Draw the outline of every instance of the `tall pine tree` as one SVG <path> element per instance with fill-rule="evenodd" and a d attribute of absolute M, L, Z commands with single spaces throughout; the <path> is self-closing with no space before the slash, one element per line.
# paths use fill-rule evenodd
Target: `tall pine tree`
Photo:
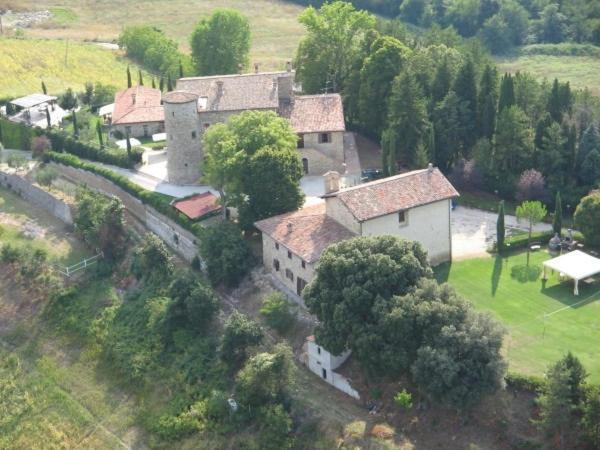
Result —
<path fill-rule="evenodd" d="M 486 65 L 481 78 L 478 103 L 478 136 L 491 139 L 495 128 L 496 112 L 496 107 L 498 92 L 498 76 L 496 66 Z"/>
<path fill-rule="evenodd" d="M 143 86 L 144 84 L 143 79 L 143 75 L 141 69 L 139 69 L 138 72 L 138 84 L 139 86 Z"/>
<path fill-rule="evenodd" d="M 505 246 L 505 219 L 504 202 L 503 200 L 499 202 L 498 210 L 497 227 L 497 250 L 499 254 L 503 253 Z"/>
<path fill-rule="evenodd" d="M 498 114 L 500 114 L 504 109 L 515 105 L 515 96 L 514 81 L 512 75 L 509 73 L 505 73 L 501 80 L 500 87 L 500 91 L 498 103 Z"/>
<path fill-rule="evenodd" d="M 47 89 L 44 81 L 42 81 L 41 84 L 42 91 L 44 95 L 47 95 Z"/>
<path fill-rule="evenodd" d="M 555 78 L 551 89 L 547 104 L 547 110 L 553 120 L 560 123 L 562 119 L 562 103 L 561 99 L 560 86 L 558 81 L 559 80 Z"/>
<path fill-rule="evenodd" d="M 432 83 L 431 92 L 432 107 L 434 107 L 438 102 L 442 101 L 449 91 L 452 83 L 452 76 L 449 65 L 447 56 L 446 58 L 445 56 L 440 65 L 437 67 L 434 79 Z"/>
<path fill-rule="evenodd" d="M 128 88 L 131 88 L 132 86 L 132 79 L 131 75 L 130 68 L 131 67 L 127 66 L 126 75 L 127 73 L 127 84 Z"/>
<path fill-rule="evenodd" d="M 478 110 L 477 97 L 477 87 L 474 63 L 469 57 L 460 68 L 454 81 L 453 88 L 456 95 L 464 106 L 464 114 L 462 117 L 463 122 L 461 127 L 462 131 L 461 140 L 465 154 L 469 151 L 476 141 L 477 137 L 476 133 L 474 133 L 477 122 L 477 114 Z"/>
<path fill-rule="evenodd" d="M 553 231 L 560 236 L 562 232 L 562 220 L 563 216 L 562 211 L 562 203 L 561 198 L 560 191 L 557 191 L 555 199 L 555 204 L 553 222 Z"/>

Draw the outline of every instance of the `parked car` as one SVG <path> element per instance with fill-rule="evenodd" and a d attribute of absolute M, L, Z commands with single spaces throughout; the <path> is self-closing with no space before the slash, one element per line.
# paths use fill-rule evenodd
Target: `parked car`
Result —
<path fill-rule="evenodd" d="M 369 168 L 367 169 L 362 170 L 361 175 L 361 180 L 362 182 L 366 182 L 375 180 L 380 179 L 384 177 L 383 171 L 381 169 Z"/>

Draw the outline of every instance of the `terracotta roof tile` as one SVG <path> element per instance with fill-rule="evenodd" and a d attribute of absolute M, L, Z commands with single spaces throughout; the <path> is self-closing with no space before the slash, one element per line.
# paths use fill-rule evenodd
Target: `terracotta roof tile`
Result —
<path fill-rule="evenodd" d="M 356 236 L 353 232 L 347 229 L 333 219 L 326 215 L 324 201 L 315 205 L 309 206 L 297 211 L 280 215 L 257 222 L 255 225 L 259 230 L 279 243 L 307 262 L 312 263 L 318 260 L 323 250 L 332 243 L 343 241 Z"/>
<path fill-rule="evenodd" d="M 186 103 L 198 100 L 198 95 L 185 91 L 177 90 L 166 93 L 164 97 L 164 101 L 168 103 Z"/>
<path fill-rule="evenodd" d="M 275 109 L 279 107 L 279 101 L 277 80 L 278 76 L 293 76 L 292 72 L 268 72 L 267 73 L 237 74 L 233 75 L 183 78 L 179 79 L 176 86 L 178 91 L 185 91 L 193 93 L 200 97 L 206 98 L 205 106 L 198 109 L 202 111 L 236 111 L 256 109 Z"/>
<path fill-rule="evenodd" d="M 115 98 L 114 110 L 112 116 L 112 123 L 118 125 L 151 122 L 159 122 L 164 121 L 164 111 L 161 102 L 161 94 L 160 90 L 143 86 L 135 86 L 116 93 Z"/>
<path fill-rule="evenodd" d="M 210 213 L 222 209 L 216 196 L 209 192 L 195 195 L 173 202 L 173 207 L 181 212 L 191 219 L 198 219 Z"/>
<path fill-rule="evenodd" d="M 348 209 L 359 222 L 403 210 L 459 196 L 458 192 L 440 171 L 436 167 L 431 170 L 427 169 L 414 171 L 374 181 L 338 191 L 324 196 L 325 197 L 337 197 Z"/>
<path fill-rule="evenodd" d="M 345 125 L 342 101 L 340 94 L 324 94 L 318 95 L 296 96 L 290 105 L 282 108 L 281 112 L 282 116 L 288 118 L 294 130 L 298 133 L 311 133 L 326 132 L 345 131 Z"/>

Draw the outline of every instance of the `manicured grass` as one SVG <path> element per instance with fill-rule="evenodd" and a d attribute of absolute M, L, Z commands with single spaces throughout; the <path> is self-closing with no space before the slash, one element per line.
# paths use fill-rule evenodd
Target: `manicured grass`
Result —
<path fill-rule="evenodd" d="M 217 8 L 234 8 L 247 16 L 250 21 L 252 36 L 251 62 L 259 62 L 262 70 L 284 69 L 286 60 L 291 59 L 305 30 L 297 21 L 297 16 L 303 8 L 295 4 L 278 0 L 170 0 L 166 1 L 146 0 L 113 0 L 93 1 L 67 0 L 19 0 L 20 7 L 36 10 L 60 7 L 59 24 L 45 23 L 34 29 L 28 29 L 25 34 L 37 37 L 103 41 L 110 42 L 117 38 L 123 27 L 127 25 L 152 25 L 164 30 L 168 36 L 179 42 L 182 51 L 189 52 L 189 37 L 200 19 L 209 15 Z"/>
<path fill-rule="evenodd" d="M 538 79 L 546 78 L 551 82 L 554 78 L 558 78 L 562 82 L 569 81 L 572 87 L 582 89 L 586 87 L 595 95 L 600 95 L 600 78 L 598 74 L 600 71 L 600 58 L 596 58 L 587 56 L 559 56 L 534 55 L 505 58 L 498 58 L 497 61 L 500 72 L 529 72 Z"/>
<path fill-rule="evenodd" d="M 126 87 L 126 69 L 128 64 L 132 64 L 121 52 L 104 49 L 95 44 L 69 41 L 67 62 L 65 65 L 65 55 L 67 51 L 67 40 L 19 39 L 0 38 L 0 54 L 2 62 L 0 66 L 0 98 L 13 98 L 35 92 L 41 92 L 41 80 L 45 81 L 49 94 L 60 94 L 70 87 L 77 91 L 82 91 L 86 82 L 98 82 L 122 88 Z M 135 74 L 137 69 L 132 66 L 132 70 Z"/>
<path fill-rule="evenodd" d="M 51 261 L 64 265 L 69 265 L 80 261 L 85 257 L 90 255 L 89 250 L 78 240 L 71 236 L 66 235 L 64 231 L 65 225 L 57 219 L 39 208 L 34 207 L 10 191 L 0 188 L 0 245 L 7 243 L 14 245 L 29 245 L 35 248 L 47 251 Z M 29 223 L 28 228 L 36 229 L 36 237 L 26 237 L 23 232 L 24 226 Z"/>
<path fill-rule="evenodd" d="M 573 283 L 569 281 L 559 282 L 557 274 L 551 275 L 544 286 L 538 273 L 525 274 L 526 253 L 519 253 L 504 258 L 494 257 L 473 259 L 442 265 L 436 268 L 436 276 L 439 281 L 447 281 L 463 296 L 471 301 L 477 309 L 492 312 L 508 329 L 504 350 L 511 370 L 534 375 L 542 375 L 547 367 L 569 350 L 580 358 L 590 374 L 590 381 L 600 383 L 600 283 L 589 285 L 580 282 L 580 296 L 573 296 Z M 544 251 L 532 253 L 530 266 L 541 272 L 542 262 L 551 256 Z M 530 277 L 527 281 L 517 279 L 517 274 Z"/>

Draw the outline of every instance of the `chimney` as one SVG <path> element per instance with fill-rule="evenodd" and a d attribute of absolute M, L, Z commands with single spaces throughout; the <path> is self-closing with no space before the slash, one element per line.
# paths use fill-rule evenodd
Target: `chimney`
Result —
<path fill-rule="evenodd" d="M 217 95 L 220 96 L 223 94 L 223 82 L 222 80 L 218 80 L 216 81 L 217 89 Z"/>
<path fill-rule="evenodd" d="M 259 73 L 259 63 L 254 63 L 254 73 L 257 74 Z"/>
<path fill-rule="evenodd" d="M 293 228 L 293 226 L 291 222 L 288 222 L 287 225 L 287 233 L 290 234 L 292 232 Z"/>
<path fill-rule="evenodd" d="M 428 169 L 427 169 L 429 173 L 432 173 L 433 171 L 433 164 L 431 163 L 428 164 Z"/>
<path fill-rule="evenodd" d="M 286 70 L 287 72 L 291 72 L 292 68 L 292 64 L 291 61 L 287 61 L 286 64 Z"/>
<path fill-rule="evenodd" d="M 136 94 L 134 93 L 132 93 L 132 104 L 135 105 L 136 101 Z"/>
<path fill-rule="evenodd" d="M 340 187 L 340 174 L 336 171 L 328 171 L 323 175 L 325 183 L 325 194 L 328 194 L 339 191 Z"/>

